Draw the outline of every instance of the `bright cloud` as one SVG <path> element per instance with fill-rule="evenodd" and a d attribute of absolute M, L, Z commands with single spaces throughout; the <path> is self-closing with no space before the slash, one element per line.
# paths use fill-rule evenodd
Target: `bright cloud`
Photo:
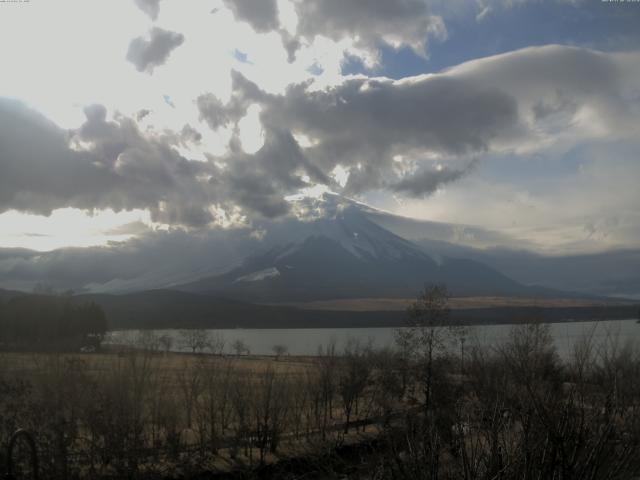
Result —
<path fill-rule="evenodd" d="M 49 251 L 66 247 L 78 247 L 103 246 L 113 242 L 123 242 L 146 231 L 151 225 L 149 213 L 141 210 L 117 213 L 112 210 L 102 210 L 91 213 L 73 208 L 56 209 L 49 216 L 29 215 L 12 210 L 0 214 L 0 227 L 2 231 L 2 239 L 3 247 L 14 248 L 24 248 L 39 251 Z"/>

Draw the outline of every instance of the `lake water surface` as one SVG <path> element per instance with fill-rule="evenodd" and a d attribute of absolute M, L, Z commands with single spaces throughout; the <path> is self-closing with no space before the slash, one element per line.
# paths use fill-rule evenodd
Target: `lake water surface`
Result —
<path fill-rule="evenodd" d="M 226 352 L 232 353 L 231 344 L 238 339 L 243 341 L 248 347 L 253 355 L 273 355 L 273 345 L 285 345 L 290 355 L 316 355 L 319 347 L 328 345 L 335 341 L 338 351 L 342 350 L 349 339 L 355 339 L 365 343 L 371 342 L 376 348 L 393 347 L 395 328 L 313 328 L 309 329 L 220 329 L 210 330 L 211 334 L 224 339 Z M 592 336 L 594 344 L 598 346 L 607 343 L 616 342 L 620 345 L 630 342 L 640 342 L 640 326 L 635 319 L 623 320 L 595 321 L 557 323 L 551 324 L 551 331 L 559 354 L 565 358 L 572 354 L 574 343 L 586 336 Z M 498 347 L 508 337 L 512 325 L 469 326 L 466 346 L 475 345 Z M 140 331 L 111 331 L 107 343 L 134 345 L 137 341 Z M 170 335 L 173 339 L 172 351 L 189 351 L 188 347 L 181 345 L 180 330 L 151 330 L 155 335 Z"/>

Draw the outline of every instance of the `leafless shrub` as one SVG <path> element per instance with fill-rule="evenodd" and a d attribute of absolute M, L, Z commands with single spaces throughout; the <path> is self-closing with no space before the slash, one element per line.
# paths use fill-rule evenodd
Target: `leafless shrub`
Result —
<path fill-rule="evenodd" d="M 276 356 L 276 360 L 280 360 L 280 356 L 281 357 L 287 354 L 288 350 L 287 345 L 277 344 L 272 347 L 272 350 L 275 356 Z"/>
<path fill-rule="evenodd" d="M 348 433 L 353 414 L 358 415 L 359 402 L 370 380 L 372 372 L 372 366 L 370 348 L 364 347 L 356 340 L 350 339 L 346 346 L 342 359 L 341 366 L 338 371 L 338 389 L 342 403 L 344 415 L 344 433 Z"/>
<path fill-rule="evenodd" d="M 203 352 L 211 347 L 211 338 L 209 332 L 203 329 L 189 329 L 185 330 L 180 330 L 179 335 L 181 346 L 195 354 Z"/>
<path fill-rule="evenodd" d="M 250 351 L 250 350 L 246 343 L 240 339 L 236 339 L 231 345 L 232 350 L 235 352 L 236 356 L 239 356 L 245 354 L 249 355 Z"/>

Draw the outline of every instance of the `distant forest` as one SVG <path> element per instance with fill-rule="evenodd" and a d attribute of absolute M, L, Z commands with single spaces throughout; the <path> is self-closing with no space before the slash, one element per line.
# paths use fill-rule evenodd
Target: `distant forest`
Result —
<path fill-rule="evenodd" d="M 32 295 L 16 296 L 6 301 L 0 300 L 0 348 L 7 350 L 37 349 L 42 350 L 76 350 L 83 347 L 98 348 L 107 330 L 107 321 L 103 309 L 94 302 L 77 303 L 70 296 Z"/>
<path fill-rule="evenodd" d="M 0 289 L 0 350 L 77 350 L 83 347 L 98 347 L 108 330 L 130 329 L 251 328 L 344 328 L 399 327 L 406 323 L 406 311 L 367 311 L 311 310 L 297 308 L 292 306 L 252 304 L 223 298 L 168 290 L 155 290 L 122 295 L 57 293 L 50 289 L 43 289 L 31 294 Z M 514 324 L 544 321 L 549 322 L 607 320 L 639 318 L 640 304 L 599 306 L 544 307 L 528 306 L 453 309 L 450 316 L 458 323 L 469 325 Z"/>

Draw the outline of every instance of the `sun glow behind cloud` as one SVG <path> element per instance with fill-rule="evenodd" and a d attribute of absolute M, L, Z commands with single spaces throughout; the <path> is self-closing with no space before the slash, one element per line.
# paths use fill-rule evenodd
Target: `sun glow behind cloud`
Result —
<path fill-rule="evenodd" d="M 4 63 L 0 95 L 23 100 L 63 129 L 76 129 L 86 120 L 83 108 L 97 103 L 105 106 L 107 122 L 133 118 L 142 138 L 112 164 L 131 167 L 113 182 L 123 189 L 102 202 L 90 203 L 94 190 L 82 196 L 88 203 L 78 204 L 65 186 L 47 193 L 67 199 L 51 207 L 66 205 L 153 209 L 158 202 L 167 207 L 165 221 L 181 229 L 180 218 L 203 218 L 198 228 L 218 227 L 246 221 L 267 202 L 272 215 L 285 215 L 284 201 L 297 192 L 310 197 L 332 189 L 349 196 L 398 198 L 397 213 L 446 221 L 472 223 L 506 231 L 532 231 L 542 245 L 584 235 L 583 218 L 609 216 L 638 202 L 637 188 L 615 188 L 636 172 L 631 162 L 622 162 L 607 145 L 607 167 L 621 163 L 625 173 L 611 180 L 603 170 L 582 190 L 539 188 L 534 210 L 512 194 L 536 187 L 527 175 L 507 177 L 496 167 L 487 182 L 452 183 L 445 188 L 413 188 L 419 198 L 408 199 L 392 189 L 399 180 L 419 175 L 427 184 L 434 161 L 440 174 L 467 164 L 466 150 L 476 150 L 484 166 L 496 152 L 521 165 L 529 155 L 548 155 L 556 160 L 545 165 L 547 186 L 564 170 L 562 157 L 582 142 L 625 142 L 638 134 L 638 51 L 619 53 L 558 45 L 510 51 L 454 66 L 443 72 L 424 67 L 423 74 L 394 81 L 375 77 L 387 58 L 397 61 L 408 53 L 431 49 L 433 42 L 456 41 L 454 29 L 448 37 L 443 23 L 424 10 L 421 0 L 386 1 L 380 17 L 374 8 L 358 16 L 359 1 L 330 2 L 277 0 L 276 27 L 257 29 L 230 9 L 231 0 L 204 0 L 197 2 L 161 1 L 158 18 L 153 20 L 129 1 L 75 0 L 39 1 L 3 6 L 0 18 L 0 57 Z M 151 224 L 147 210 L 115 213 L 103 209 L 92 215 L 76 209 L 58 209 L 49 218 L 10 211 L 0 215 L 0 246 L 21 246 L 43 250 L 64 246 L 100 245 L 135 235 L 127 223 Z M 155 27 L 184 38 L 165 60 L 142 72 L 126 58 L 132 39 L 147 38 Z M 238 93 L 231 79 L 242 77 L 249 91 L 235 118 L 214 128 L 204 119 L 195 99 L 210 94 L 225 108 Z M 169 137 L 165 148 L 184 157 L 161 166 L 155 147 Z M 28 179 L 52 164 L 48 157 L 31 171 L 27 168 L 5 178 Z M 343 75 L 343 68 L 355 55 L 367 68 L 358 75 Z M 33 206 L 12 197 L 5 207 L 36 211 Z M 614 243 L 616 226 L 608 237 L 591 235 L 589 240 Z M 556 228 L 559 233 L 570 220 L 576 222 L 569 235 L 547 233 Z M 17 192 L 36 197 L 45 189 L 35 181 L 33 190 Z M 568 205 L 569 194 L 576 198 L 560 217 L 556 205 Z M 114 135 L 106 150 L 128 139 Z M 292 134 L 295 148 L 274 130 Z M 77 168 L 59 174 L 75 181 Z M 608 198 L 606 191 L 615 189 L 618 202 Z M 235 155 L 236 139 L 246 155 Z M 348 87 L 369 75 L 357 90 Z M 388 13 L 393 10 L 400 15 L 396 24 Z M 379 49 L 381 42 L 390 48 L 383 56 Z M 95 153 L 90 139 L 84 153 Z M 100 168 L 111 165 L 105 155 Z M 577 181 L 574 173 L 565 183 Z M 610 204 L 609 212 L 597 207 Z M 275 118 L 275 125 L 261 124 Z"/>
<path fill-rule="evenodd" d="M 231 93 L 231 69 L 238 69 L 249 77 L 260 81 L 262 87 L 272 91 L 282 91 L 292 81 L 301 81 L 309 77 L 308 67 L 318 62 L 315 46 L 300 48 L 298 60 L 289 64 L 277 33 L 259 34 L 243 23 L 236 22 L 220 0 L 201 2 L 162 2 L 158 21 L 152 21 L 130 1 L 106 2 L 94 0 L 62 0 L 58 2 L 34 2 L 12 7 L 9 14 L 0 14 L 0 57 L 3 61 L 3 77 L 0 87 L 0 95 L 24 101 L 63 129 L 76 129 L 86 120 L 84 110 L 87 105 L 101 103 L 108 109 L 108 121 L 120 114 L 133 118 L 142 110 L 149 112 L 138 120 L 140 129 L 153 135 L 166 131 L 178 132 L 188 123 L 202 136 L 197 144 L 174 146 L 185 158 L 206 161 L 208 155 L 224 155 L 233 129 L 224 127 L 214 131 L 201 121 L 194 99 L 202 93 L 212 92 L 223 101 L 228 101 Z M 9 210 L 0 215 L 0 247 L 21 247 L 43 251 L 67 246 L 84 247 L 129 239 L 137 232 L 114 233 L 117 229 L 133 223 L 151 224 L 149 211 L 115 212 L 103 209 L 90 214 L 79 208 L 56 209 L 49 217 Z M 139 72 L 124 58 L 131 40 L 144 35 L 153 27 L 184 33 L 185 41 L 171 55 L 170 61 L 154 70 L 152 74 Z M 239 136 L 245 153 L 254 153 L 264 144 L 264 135 L 259 119 L 260 107 L 253 104 L 239 124 Z M 280 16 L 285 29 L 293 33 L 298 20 L 290 2 L 280 1 Z M 341 52 L 336 52 L 330 59 L 332 66 L 323 65 L 324 77 L 334 83 L 339 77 Z M 244 51 L 252 61 L 241 66 L 230 52 L 230 44 Z"/>
<path fill-rule="evenodd" d="M 78 126 L 83 119 L 82 109 L 86 104 L 100 102 L 111 104 L 118 97 L 120 104 L 143 100 L 139 98 L 143 81 L 122 59 L 132 35 L 144 30 L 147 23 L 143 14 L 137 14 L 132 2 L 96 2 L 80 0 L 64 0 L 60 2 L 30 2 L 11 9 L 9 16 L 4 9 L 0 18 L 0 28 L 3 40 L 0 44 L 0 56 L 3 62 L 3 77 L 0 94 L 24 99 L 44 113 L 61 126 L 69 128 Z"/>
<path fill-rule="evenodd" d="M 106 245 L 110 242 L 124 241 L 139 233 L 152 225 L 149 213 L 141 210 L 122 212 L 115 212 L 111 210 L 102 210 L 91 213 L 75 208 L 55 209 L 50 216 L 31 215 L 13 211 L 3 212 L 0 216 L 0 247 L 17 248 L 25 248 L 38 251 L 49 251 L 64 247 L 85 247 Z"/>
<path fill-rule="evenodd" d="M 261 111 L 261 107 L 257 105 L 252 105 L 248 110 L 247 115 L 239 121 L 238 125 L 239 131 L 239 136 L 243 150 L 249 154 L 254 154 L 263 146 L 265 137 L 259 117 Z"/>

